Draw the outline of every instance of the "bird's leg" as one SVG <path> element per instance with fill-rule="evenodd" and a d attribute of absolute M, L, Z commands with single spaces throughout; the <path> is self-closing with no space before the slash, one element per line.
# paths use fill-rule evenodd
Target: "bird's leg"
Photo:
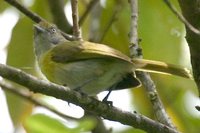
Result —
<path fill-rule="evenodd" d="M 111 91 L 112 93 L 112 89 L 110 89 L 107 94 L 103 99 L 102 101 L 106 103 L 111 106 L 113 106 L 113 102 L 112 101 L 108 101 L 108 96 L 109 98 Z"/>

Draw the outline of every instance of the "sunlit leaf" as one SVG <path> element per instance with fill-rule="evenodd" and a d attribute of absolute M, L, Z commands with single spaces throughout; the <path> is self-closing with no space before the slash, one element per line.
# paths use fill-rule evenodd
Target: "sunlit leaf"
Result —
<path fill-rule="evenodd" d="M 27 119 L 24 124 L 25 129 L 27 133 L 48 133 L 46 132 L 51 133 L 74 133 L 74 132 L 70 130 L 71 129 L 67 127 L 59 121 L 46 115 L 40 114 L 35 114 L 37 115 L 33 115 L 28 118 Z"/>
<path fill-rule="evenodd" d="M 33 115 L 28 118 L 27 119 L 24 124 L 25 129 L 27 132 L 28 133 L 62 133 L 78 133 L 82 132 L 89 131 L 94 128 L 95 124 L 95 121 L 91 119 L 86 119 L 79 121 L 77 126 L 73 128 L 71 128 L 66 125 L 64 125 L 64 123 L 54 118 L 52 118 L 46 115 L 42 114 L 37 114 Z"/>
<path fill-rule="evenodd" d="M 9 8 L 9 3 L 8 5 L 5 1 L 1 0 L 0 3 L 0 13 L 4 11 L 8 6 Z"/>
<path fill-rule="evenodd" d="M 8 53 L 7 58 L 7 64 L 18 68 L 29 73 L 34 73 L 34 61 L 33 46 L 32 33 L 33 35 L 32 26 L 32 22 L 26 18 L 24 16 L 23 18 L 19 20 L 19 21 L 14 28 L 12 33 L 12 37 L 7 49 Z M 20 98 L 15 95 L 9 93 L 5 93 L 7 94 L 7 99 L 11 116 L 15 124 L 19 124 L 17 123 L 20 122 L 31 112 L 31 108 L 32 106 L 24 100 Z M 16 86 L 17 89 L 20 86 Z"/>

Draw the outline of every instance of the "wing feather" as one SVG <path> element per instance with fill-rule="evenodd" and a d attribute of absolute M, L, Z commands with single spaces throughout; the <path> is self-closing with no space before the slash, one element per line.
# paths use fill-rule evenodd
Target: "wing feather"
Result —
<path fill-rule="evenodd" d="M 126 61 L 131 63 L 131 59 L 127 56 L 119 51 L 112 48 L 108 46 L 102 44 L 98 44 L 92 43 L 85 41 L 75 41 L 71 42 L 67 42 L 60 44 L 59 44 L 54 48 L 52 50 L 52 60 L 56 62 L 72 62 L 80 60 L 85 60 L 95 58 L 103 58 L 107 57 L 117 59 Z"/>

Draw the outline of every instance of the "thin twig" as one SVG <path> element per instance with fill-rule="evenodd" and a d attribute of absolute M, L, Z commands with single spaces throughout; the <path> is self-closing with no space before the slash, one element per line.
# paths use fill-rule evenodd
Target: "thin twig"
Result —
<path fill-rule="evenodd" d="M 81 107 L 85 110 L 89 111 L 108 120 L 120 122 L 120 123 L 144 130 L 149 132 L 160 133 L 160 132 L 165 133 L 176 133 L 178 132 L 169 127 L 158 122 L 152 120 L 142 115 L 136 113 L 132 113 L 125 111 L 120 110 L 115 107 L 107 105 L 108 104 L 99 101 L 95 99 L 71 90 L 70 89 L 63 86 L 60 86 L 46 81 L 40 80 L 35 77 L 24 72 L 18 69 L 2 64 L 0 64 L 0 75 L 5 78 L 12 81 L 17 83 L 26 87 L 31 91 L 36 93 L 40 93 L 51 96 L 77 105 Z"/>
<path fill-rule="evenodd" d="M 138 28 L 138 1 L 136 0 L 129 0 L 130 4 L 131 12 L 130 30 L 129 36 L 130 44 L 130 55 L 133 59 L 135 57 L 139 58 L 143 58 L 139 56 L 143 56 L 141 55 L 143 54 L 139 55 L 138 52 L 139 54 L 138 49 L 141 49 L 139 48 L 138 35 L 138 30 L 137 32 Z"/>
<path fill-rule="evenodd" d="M 90 1 L 90 2 L 87 7 L 85 11 L 81 17 L 80 16 L 79 22 L 79 26 L 83 26 L 82 25 L 87 17 L 88 15 L 99 1 L 100 0 L 94 0 Z M 73 29 L 74 28 L 70 28 L 69 32 L 71 33 Z"/>
<path fill-rule="evenodd" d="M 138 72 L 140 71 L 136 72 L 137 77 L 139 78 L 143 85 L 146 90 L 146 91 L 148 94 L 148 96 L 153 107 L 154 113 L 158 121 L 171 127 L 175 129 L 176 131 L 176 129 L 171 120 L 166 112 L 166 110 L 165 110 L 161 100 L 156 90 L 156 87 L 154 82 L 151 78 L 149 74 L 145 72 Z"/>
<path fill-rule="evenodd" d="M 91 10 L 91 15 L 89 16 L 91 16 L 89 28 L 89 39 L 87 40 L 94 42 L 98 42 L 100 34 L 100 21 L 102 9 L 102 5 L 101 7 L 100 2 L 97 2 L 97 3 L 94 8 L 95 8 L 95 10 Z"/>
<path fill-rule="evenodd" d="M 186 20 L 184 16 L 180 13 L 179 13 L 175 7 L 175 6 L 172 5 L 169 0 L 163 0 L 165 3 L 173 13 L 177 16 L 180 21 L 184 23 L 186 27 L 196 34 L 200 35 L 200 31 L 197 29 Z"/>
<path fill-rule="evenodd" d="M 45 20 L 43 18 L 29 10 L 25 7 L 15 0 L 4 0 L 11 5 L 12 5 L 17 8 L 17 9 L 23 13 L 28 17 L 30 18 L 37 23 L 38 23 L 42 20 Z"/>
<path fill-rule="evenodd" d="M 79 22 L 78 7 L 78 0 L 71 0 L 72 15 L 73 23 L 73 34 L 79 41 L 81 38 L 79 25 L 78 21 Z"/>
<path fill-rule="evenodd" d="M 154 83 L 149 74 L 144 72 L 136 72 L 137 77 L 139 78 L 147 92 L 149 96 L 151 102 L 153 106 L 157 120 L 162 123 L 167 125 L 175 129 L 175 127 L 171 121 L 165 110 L 161 101 L 157 93 L 155 84 Z M 138 37 L 138 0 L 129 0 L 130 4 L 131 12 L 131 16 L 130 31 L 129 35 L 130 41 L 130 49 L 131 57 L 134 58 L 143 58 L 142 54 L 141 49 L 139 46 Z"/>
<path fill-rule="evenodd" d="M 110 18 L 110 19 L 104 29 L 102 33 L 101 34 L 100 36 L 99 34 L 98 41 L 98 42 L 102 42 L 108 31 L 112 25 L 117 19 L 116 16 L 120 10 L 121 9 L 116 3 L 115 9 L 111 17 Z"/>
<path fill-rule="evenodd" d="M 190 53 L 190 58 L 192 67 L 193 75 L 195 82 L 197 86 L 199 98 L 200 96 L 200 60 L 200 46 L 199 48 L 200 40 L 200 36 L 191 31 L 189 28 L 186 28 L 186 36 L 185 38 L 189 47 Z M 200 17 L 200 9 L 199 11 L 200 0 L 178 0 L 182 13 L 182 14 L 188 22 L 192 23 L 191 24 L 199 29 L 200 25 L 199 21 Z M 199 112 L 200 110 L 200 105 L 196 105 L 196 108 Z"/>
<path fill-rule="evenodd" d="M 81 26 L 87 17 L 90 12 L 95 6 L 96 4 L 99 0 L 91 0 L 87 7 L 87 8 L 83 14 L 80 18 L 79 21 L 79 25 Z"/>
<path fill-rule="evenodd" d="M 41 21 L 46 21 L 46 20 L 35 13 L 31 11 L 25 7 L 15 0 L 3 0 L 5 1 L 11 5 L 15 7 L 20 11 L 23 13 L 29 18 L 33 21 L 37 23 L 39 23 Z M 61 30 L 62 35 L 68 40 L 76 40 L 74 39 L 76 38 L 71 35 L 67 34 L 62 31 Z"/>
<path fill-rule="evenodd" d="M 41 100 L 38 100 L 31 95 L 32 94 L 28 92 L 23 89 L 23 92 L 22 89 L 18 88 L 17 89 L 14 87 L 10 85 L 5 83 L 6 82 L 0 81 L 0 85 L 3 90 L 6 91 L 13 93 L 16 95 L 17 95 L 26 100 L 36 105 L 36 106 L 40 106 L 47 109 L 63 118 L 73 120 L 78 120 L 80 119 L 70 116 L 66 115 L 52 108 L 48 105 L 45 103 L 41 102 Z"/>

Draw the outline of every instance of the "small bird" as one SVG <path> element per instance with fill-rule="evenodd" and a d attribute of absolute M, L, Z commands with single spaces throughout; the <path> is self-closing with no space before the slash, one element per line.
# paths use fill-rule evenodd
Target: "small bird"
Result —
<path fill-rule="evenodd" d="M 41 21 L 40 23 L 34 26 L 34 43 L 35 53 L 40 68 L 43 74 L 51 81 L 58 84 L 68 86 L 69 88 L 92 96 L 97 94 L 100 92 L 108 90 L 108 91 L 117 90 L 128 88 L 136 87 L 140 86 L 140 82 L 135 76 L 134 71 L 144 71 L 169 74 L 175 75 L 187 78 L 191 78 L 191 74 L 186 68 L 182 68 L 178 66 L 162 62 L 142 59 L 132 59 L 126 55 L 117 50 L 106 45 L 85 41 L 69 41 L 64 38 L 56 26 L 45 21 Z"/>

